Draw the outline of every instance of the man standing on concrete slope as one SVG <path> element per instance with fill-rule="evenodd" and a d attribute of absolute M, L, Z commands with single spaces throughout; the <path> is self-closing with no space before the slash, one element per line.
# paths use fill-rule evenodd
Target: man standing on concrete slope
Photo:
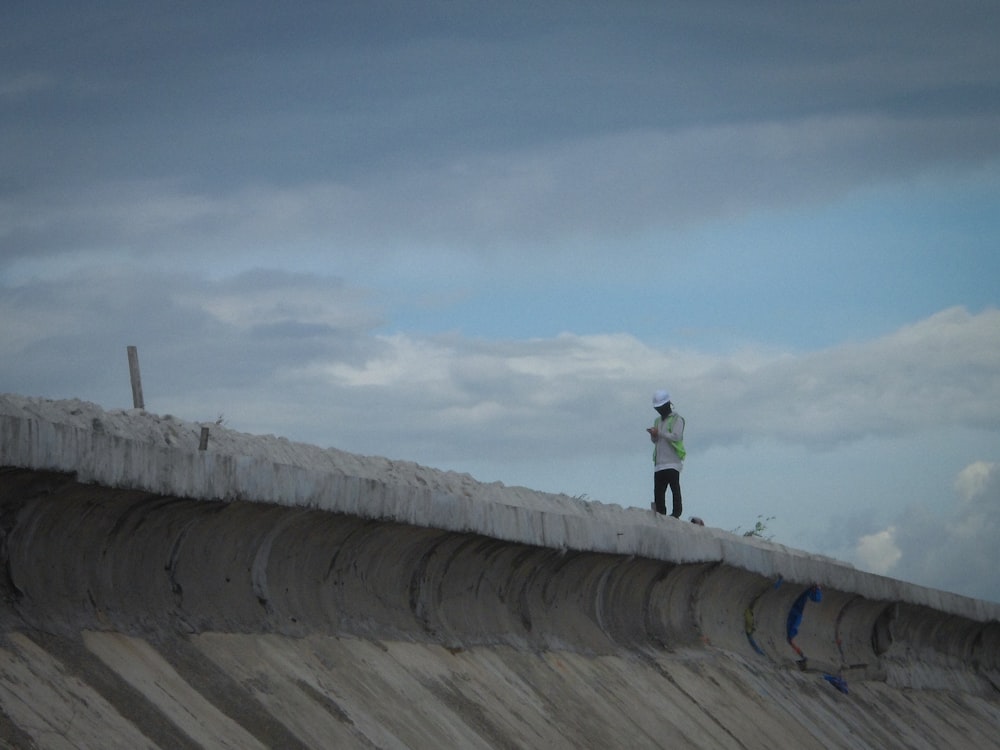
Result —
<path fill-rule="evenodd" d="M 683 442 L 685 419 L 673 410 L 670 394 L 664 390 L 658 390 L 653 396 L 653 406 L 659 415 L 656 419 L 652 428 L 646 428 L 654 445 L 653 459 L 654 463 L 654 508 L 657 513 L 666 515 L 665 495 L 667 487 L 671 488 L 672 500 L 672 517 L 679 518 L 682 512 L 682 498 L 680 482 L 680 474 L 686 454 Z"/>

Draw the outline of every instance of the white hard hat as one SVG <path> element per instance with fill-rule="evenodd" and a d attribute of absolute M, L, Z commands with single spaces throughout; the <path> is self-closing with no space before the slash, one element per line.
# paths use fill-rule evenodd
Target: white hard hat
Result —
<path fill-rule="evenodd" d="M 655 409 L 671 401 L 669 393 L 664 390 L 659 390 L 654 393 L 652 401 Z"/>

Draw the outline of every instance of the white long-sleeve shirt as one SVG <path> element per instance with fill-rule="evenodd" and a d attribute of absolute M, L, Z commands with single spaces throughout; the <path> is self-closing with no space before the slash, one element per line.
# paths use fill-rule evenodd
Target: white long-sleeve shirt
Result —
<path fill-rule="evenodd" d="M 665 469 L 672 469 L 683 470 L 683 461 L 678 455 L 672 443 L 682 441 L 685 427 L 685 419 L 675 412 L 664 419 L 657 418 L 654 425 L 658 430 L 658 437 L 655 442 L 654 461 L 654 471 L 659 471 Z M 672 422 L 668 430 L 667 426 L 668 422 Z"/>

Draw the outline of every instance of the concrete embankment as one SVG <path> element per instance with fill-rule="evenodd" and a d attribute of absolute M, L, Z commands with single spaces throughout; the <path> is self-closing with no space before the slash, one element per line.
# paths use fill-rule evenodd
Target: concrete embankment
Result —
<path fill-rule="evenodd" d="M 3 637 L 0 643 L 0 747 L 457 747 L 706 747 L 1000 747 L 1000 606 L 864 573 L 827 558 L 630 509 L 492 484 L 403 462 L 357 456 L 135 411 L 105 411 L 91 404 L 0 396 L 0 551 Z M 203 426 L 210 428 L 208 446 L 198 450 Z"/>

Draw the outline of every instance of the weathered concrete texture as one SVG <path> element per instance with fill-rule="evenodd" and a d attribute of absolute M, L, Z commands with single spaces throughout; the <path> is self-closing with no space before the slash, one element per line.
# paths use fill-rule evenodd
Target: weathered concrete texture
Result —
<path fill-rule="evenodd" d="M 1000 747 L 1000 607 L 867 574 L 828 559 L 627 509 L 513 488 L 385 459 L 369 459 L 211 427 L 210 451 L 196 450 L 200 426 L 140 412 L 105 412 L 90 404 L 0 397 L 0 626 L 0 747 L 427 747 L 707 747 Z M 806 602 L 794 650 L 787 640 L 788 617 L 796 600 L 814 584 L 822 586 L 822 600 Z"/>
<path fill-rule="evenodd" d="M 301 639 L 275 635 L 215 633 L 153 641 L 112 631 L 88 632 L 73 641 L 10 633 L 0 647 L 0 700 L 7 722 L 44 747 L 517 748 L 645 748 L 668 747 L 738 748 L 903 747 L 995 747 L 1000 710 L 995 700 L 947 691 L 903 691 L 880 682 L 857 683 L 846 696 L 812 676 L 708 648 L 598 656 L 569 651 L 533 651 L 500 646 L 450 650 L 436 644 L 313 635 Z"/>

